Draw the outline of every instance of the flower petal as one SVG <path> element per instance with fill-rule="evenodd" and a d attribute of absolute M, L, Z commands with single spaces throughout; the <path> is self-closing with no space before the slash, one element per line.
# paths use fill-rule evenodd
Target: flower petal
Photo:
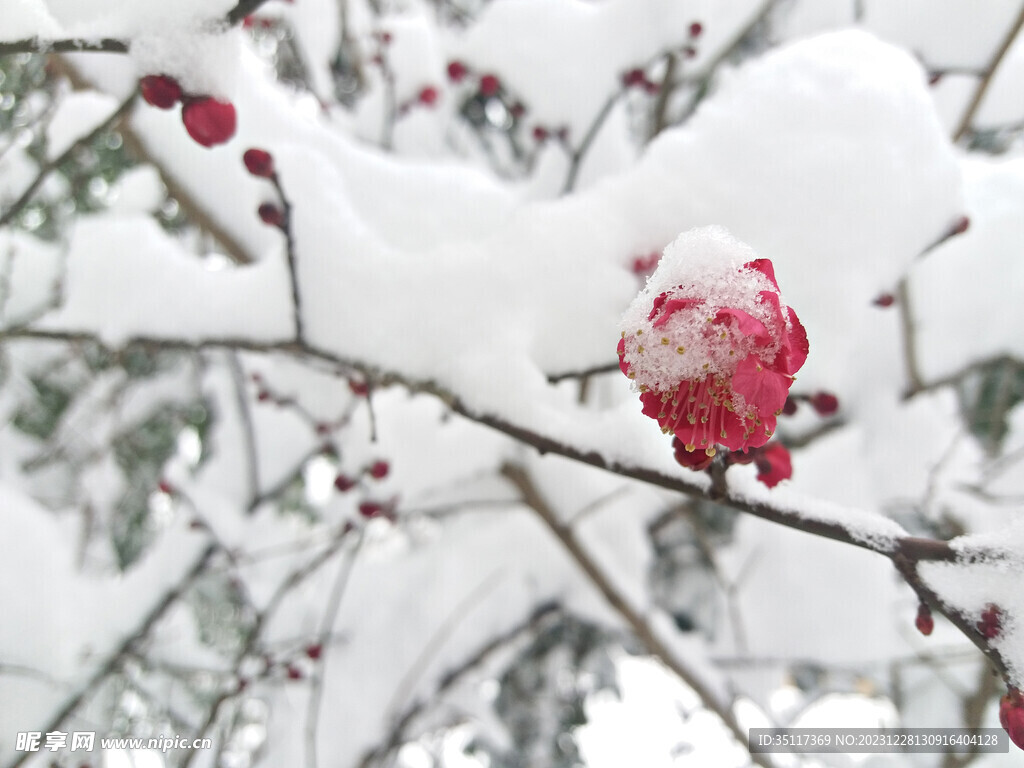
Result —
<path fill-rule="evenodd" d="M 771 335 L 763 323 L 744 311 L 732 308 L 723 308 L 718 311 L 714 320 L 715 324 L 725 323 L 729 318 L 733 318 L 737 321 L 735 327 L 746 337 L 754 337 L 758 347 L 764 347 L 771 343 Z"/>
<path fill-rule="evenodd" d="M 675 298 L 664 300 L 661 302 L 655 301 L 654 308 L 647 319 L 652 319 L 657 312 L 661 309 L 662 313 L 653 324 L 654 329 L 660 327 L 666 323 L 672 314 L 678 311 L 692 308 L 702 303 L 701 299 L 683 298 L 680 299 Z"/>
<path fill-rule="evenodd" d="M 617 347 L 617 351 L 619 359 L 619 365 L 620 369 L 624 374 L 628 375 L 630 367 L 628 362 L 626 362 L 624 358 L 625 352 L 625 338 L 620 338 Z"/>
<path fill-rule="evenodd" d="M 792 380 L 791 376 L 780 373 L 768 367 L 755 355 L 751 354 L 741 361 L 732 379 L 732 389 L 742 395 L 748 406 L 754 409 L 759 418 L 763 421 L 769 416 L 774 418 L 774 414 L 784 406 Z"/>
<path fill-rule="evenodd" d="M 809 350 L 809 344 L 806 331 L 793 309 L 789 306 L 788 313 L 791 328 L 783 337 L 783 346 L 773 366 L 782 373 L 792 376 L 803 365 L 807 358 Z"/>

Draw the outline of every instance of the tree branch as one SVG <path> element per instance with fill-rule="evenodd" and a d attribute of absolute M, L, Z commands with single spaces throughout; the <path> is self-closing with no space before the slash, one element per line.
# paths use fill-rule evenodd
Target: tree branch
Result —
<path fill-rule="evenodd" d="M 683 475 L 670 475 L 645 467 L 608 460 L 596 451 L 586 450 L 564 442 L 557 437 L 533 431 L 496 415 L 477 412 L 462 402 L 458 396 L 429 381 L 412 380 L 395 372 L 382 371 L 356 360 L 343 358 L 302 341 L 264 342 L 228 337 L 191 341 L 154 337 L 135 337 L 124 342 L 123 347 L 138 345 L 180 350 L 233 348 L 263 353 L 282 353 L 329 363 L 339 368 L 360 372 L 379 386 L 398 385 L 415 392 L 430 394 L 444 401 L 450 409 L 472 421 L 490 427 L 540 451 L 558 455 L 655 486 L 696 497 L 710 498 L 710 491 L 704 484 Z M 921 560 L 957 561 L 959 555 L 945 542 L 907 537 L 885 544 L 864 538 L 854 529 L 841 522 L 811 518 L 800 510 L 783 508 L 764 501 L 752 500 L 727 489 L 720 503 L 772 522 L 888 556 L 898 553 Z M 20 328 L 0 330 L 0 342 L 9 339 L 27 339 L 75 342 L 89 341 L 113 353 L 107 346 L 93 334 Z"/>
<path fill-rule="evenodd" d="M 1024 24 L 1024 5 L 1022 5 L 1020 12 L 994 55 L 970 101 L 952 137 L 953 142 L 958 142 L 971 128 L 972 122 L 982 103 L 996 72 Z"/>
<path fill-rule="evenodd" d="M 56 40 L 45 40 L 38 38 L 27 38 L 21 40 L 5 42 L 0 42 L 0 55 L 5 55 L 21 53 L 35 53 L 39 54 L 54 53 L 87 52 L 100 52 L 127 53 L 129 46 L 128 41 L 112 38 L 103 38 L 96 40 L 64 39 Z"/>
<path fill-rule="evenodd" d="M 674 672 L 700 699 L 704 706 L 719 718 L 743 747 L 747 747 L 747 734 L 735 718 L 730 702 L 723 701 L 701 680 L 699 676 L 660 639 L 646 620 L 629 602 L 625 596 L 577 539 L 571 528 L 562 523 L 543 497 L 526 471 L 515 465 L 508 464 L 503 467 L 503 474 L 515 485 L 522 495 L 525 504 L 531 508 L 560 542 L 591 583 L 602 595 L 615 612 L 628 624 L 632 632 L 648 651 Z M 767 755 L 750 753 L 751 760 L 764 768 L 771 768 L 772 764 Z"/>
<path fill-rule="evenodd" d="M 239 0 L 236 6 L 227 15 L 226 20 L 230 25 L 234 25 L 240 22 L 246 17 L 258 10 L 268 0 Z"/>
<path fill-rule="evenodd" d="M 14 41 L 0 42 L 0 55 L 23 53 L 35 53 L 39 54 L 56 53 L 91 52 L 128 53 L 130 41 L 114 38 L 102 38 L 94 40 L 78 39 L 69 39 L 47 40 L 34 37 Z M 234 26 L 263 5 L 268 0 L 241 0 L 224 18 L 227 25 Z"/>
<path fill-rule="evenodd" d="M 536 629 L 550 616 L 561 611 L 561 607 L 556 603 L 544 603 L 533 610 L 526 620 L 504 633 L 491 639 L 463 662 L 443 675 L 434 693 L 427 699 L 418 699 L 407 708 L 395 721 L 388 736 L 381 745 L 365 753 L 359 763 L 357 768 L 367 768 L 401 745 L 411 722 L 428 706 L 428 702 L 437 700 L 468 673 L 486 662 L 489 657 L 527 632 Z"/>
<path fill-rule="evenodd" d="M 289 199 L 285 194 L 277 174 L 275 172 L 270 179 L 279 197 L 283 210 L 283 222 L 281 227 L 286 240 L 286 257 L 290 280 L 293 308 L 293 320 L 296 338 L 301 341 L 303 337 L 303 326 L 301 298 L 297 270 L 297 260 L 292 225 L 292 206 Z"/>
<path fill-rule="evenodd" d="M 150 633 L 153 628 L 166 612 L 188 589 L 192 584 L 206 569 L 218 548 L 216 544 L 209 544 L 178 583 L 172 588 L 153 606 L 139 625 L 89 679 L 76 694 L 71 697 L 45 727 L 42 732 L 51 732 L 59 730 L 65 722 L 100 686 L 107 677 L 116 671 L 138 643 Z M 35 753 L 23 752 L 6 768 L 18 768 Z"/>
<path fill-rule="evenodd" d="M 322 650 L 318 661 L 311 676 L 309 697 L 307 703 L 305 728 L 306 750 L 306 765 L 310 768 L 317 768 L 318 763 L 317 750 L 317 738 L 323 693 L 323 684 L 326 668 L 327 655 L 323 651 L 331 638 L 344 594 L 348 586 L 362 540 L 361 535 L 352 553 L 340 566 L 322 618 L 317 641 Z"/>
<path fill-rule="evenodd" d="M 59 156 L 43 165 L 34 179 L 17 200 L 0 217 L 0 227 L 6 226 L 19 214 L 32 199 L 51 172 L 55 170 L 68 161 L 80 148 L 93 142 L 98 136 L 111 129 L 124 117 L 134 104 L 137 95 L 134 91 L 109 117 L 87 134 L 79 138 Z"/>

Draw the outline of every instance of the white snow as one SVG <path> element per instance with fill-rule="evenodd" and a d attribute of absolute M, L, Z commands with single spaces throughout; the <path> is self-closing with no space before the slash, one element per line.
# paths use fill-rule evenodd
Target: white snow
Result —
<path fill-rule="evenodd" d="M 3 322 L 18 323 L 60 294 L 61 306 L 32 325 L 46 331 L 92 334 L 114 347 L 139 336 L 210 347 L 200 373 L 185 369 L 140 386 L 111 413 L 90 414 L 112 399 L 120 382 L 102 377 L 74 403 L 58 435 L 64 450 L 80 451 L 168 397 L 206 395 L 216 407 L 211 456 L 198 470 L 181 454 L 165 470 L 181 498 L 158 494 L 167 525 L 144 561 L 122 577 L 84 571 L 75 562 L 78 516 L 44 510 L 21 489 L 47 483 L 20 468 L 39 446 L 10 427 L 3 431 L 3 576 L 9 586 L 0 650 L 4 687 L 0 724 L 8 734 L 45 722 L 179 577 L 208 534 L 181 529 L 193 514 L 238 558 L 238 581 L 258 608 L 348 520 L 361 531 L 290 596 L 266 628 L 275 663 L 294 661 L 319 630 L 338 571 L 356 558 L 329 647 L 319 741 L 321 756 L 348 763 L 381 740 L 406 705 L 432 697 L 442 677 L 548 599 L 606 627 L 623 625 L 564 550 L 496 471 L 506 461 L 525 466 L 545 499 L 636 610 L 722 697 L 741 676 L 715 669 L 705 639 L 681 634 L 651 602 L 647 573 L 653 557 L 645 526 L 679 496 L 535 450 L 452 412 L 453 406 L 630 469 L 655 472 L 702 493 L 710 478 L 682 469 L 619 372 L 592 380 L 585 399 L 576 383 L 550 384 L 547 376 L 615 363 L 620 319 L 639 289 L 631 259 L 670 247 L 643 300 L 691 276 L 669 276 L 671 259 L 687 257 L 702 295 L 746 307 L 722 274 L 756 255 L 772 260 L 783 294 L 807 328 L 812 352 L 792 391 L 836 393 L 843 425 L 793 453 L 795 478 L 772 491 L 756 482 L 752 465 L 728 470 L 730 493 L 841 528 L 870 547 L 884 550 L 906 532 L 890 515 L 918 512 L 926 523 L 963 523 L 970 534 L 954 545 L 971 555 L 993 548 L 1013 557 L 921 566 L 922 578 L 972 620 L 992 601 L 1008 618 L 995 644 L 1020 682 L 1020 530 L 1007 524 L 1017 507 L 992 505 L 971 489 L 985 480 L 982 450 L 967 435 L 951 388 L 907 399 L 899 311 L 871 305 L 909 273 L 919 363 L 929 383 L 996 355 L 1022 355 L 1018 290 L 1024 174 L 1019 156 L 982 160 L 957 154 L 948 139 L 977 77 L 949 76 L 929 91 L 923 66 L 979 68 L 988 62 L 1018 8 L 1008 0 L 984 4 L 865 1 L 861 29 L 829 30 L 853 24 L 854 3 L 801 1 L 768 24 L 781 45 L 736 67 L 722 64 L 699 111 L 646 146 L 629 129 L 649 105 L 633 92 L 616 105 L 582 165 L 576 191 L 556 198 L 569 169 L 562 149 L 546 144 L 528 180 L 501 179 L 455 112 L 487 71 L 528 108 L 524 125 L 566 126 L 575 147 L 630 68 L 650 66 L 669 48 L 695 43 L 681 75 L 699 76 L 761 9 L 759 2 L 493 0 L 466 29 L 439 28 L 435 6 L 414 0 L 379 16 L 351 2 L 348 30 L 363 57 L 373 55 L 373 33 L 387 30 L 399 103 L 430 83 L 442 91 L 435 108 L 417 107 L 395 125 L 394 153 L 377 148 L 386 106 L 379 75 L 367 62 L 370 92 L 353 115 L 332 104 L 329 64 L 340 35 L 339 6 L 326 0 L 268 3 L 259 12 L 291 24 L 311 72 L 312 95 L 280 85 L 243 30 L 216 27 L 234 1 L 137 2 L 113 12 L 102 0 L 6 0 L 0 39 L 124 37 L 130 56 L 75 55 L 68 60 L 98 90 L 66 95 L 48 129 L 51 157 L 103 120 L 146 73 L 174 75 L 189 92 L 230 98 L 239 112 L 238 134 L 209 151 L 189 140 L 177 113 L 139 104 L 129 121 L 144 156 L 110 193 L 111 210 L 78 218 L 59 244 L 45 246 L 24 232 L 0 232 Z M 723 630 L 715 650 L 865 669 L 930 646 L 913 632 L 909 593 L 884 557 L 743 516 L 717 562 L 747 625 L 748 648 Z M 588 765 L 673 765 L 672 750 L 685 741 L 704 764 L 745 764 L 745 757 L 707 712 L 681 718 L 695 697 L 647 660 L 619 659 L 624 702 L 592 698 L 578 737 Z M 375 389 L 371 411 L 329 361 L 258 349 L 294 339 L 286 239 L 254 215 L 260 202 L 279 202 L 270 182 L 247 175 L 240 157 L 249 146 L 271 151 L 289 204 L 306 341 L 319 353 L 400 382 Z M 176 185 L 255 262 L 210 270 L 209 246 L 163 232 L 148 214 L 163 198 L 165 180 Z M 253 680 L 253 696 L 269 702 L 265 764 L 294 762 L 302 752 L 308 681 Z M 1008 56 L 976 120 L 980 128 L 1017 120 L 1021 43 Z M 247 504 L 298 470 L 314 484 L 312 521 Z M 155 657 L 217 666 L 209 650 L 178 642 L 195 628 L 180 609 L 153 641 Z M 55 360 L 23 343 L 11 356 L 14 385 L 0 389 L 0 414 L 8 425 L 28 387 L 26 372 Z M 16 146 L 0 149 L 3 207 L 32 180 L 34 163 Z M 89 466 L 76 490 L 89 500 L 110 501 L 123 478 L 109 457 Z M 700 260 L 682 232 L 713 225 L 726 228 L 748 246 L 712 234 L 728 268 Z M 398 503 L 398 522 L 361 520 L 356 505 L 365 498 Z M 968 232 L 917 258 L 965 212 L 972 218 Z M 240 403 L 224 340 L 242 345 Z M 885 707 L 854 695 L 839 702 L 844 718 L 860 705 L 873 718 Z M 471 710 L 462 729 L 440 737 L 451 753 L 474 733 Z M 780 674 L 774 667 L 749 695 L 765 706 Z M 444 66 L 456 59 L 472 68 L 465 84 L 448 83 Z M 256 486 L 250 484 L 245 411 L 255 431 Z M 344 495 L 327 487 L 334 469 L 359 479 Z M 375 481 L 363 472 L 376 459 L 389 461 L 389 477 Z M 1022 444 L 1019 406 L 1003 456 Z M 1021 492 L 1010 471 L 988 490 Z M 798 431 L 823 422 L 802 407 Z M 296 405 L 258 400 L 260 386 Z M 828 698 L 808 718 L 836 711 Z M 692 21 L 704 24 L 699 40 L 688 39 Z"/>

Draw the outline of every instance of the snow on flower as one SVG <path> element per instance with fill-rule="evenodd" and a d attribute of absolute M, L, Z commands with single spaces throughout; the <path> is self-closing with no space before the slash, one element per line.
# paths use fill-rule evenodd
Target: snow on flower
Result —
<path fill-rule="evenodd" d="M 764 445 L 772 435 L 796 373 L 808 356 L 807 336 L 794 311 L 783 303 L 771 263 L 719 227 L 706 227 L 685 232 L 667 247 L 655 272 L 624 315 L 618 350 L 621 369 L 640 393 L 644 414 L 656 419 L 664 432 L 674 434 L 690 454 L 700 448 L 707 456 L 714 456 L 718 444 L 737 451 Z"/>

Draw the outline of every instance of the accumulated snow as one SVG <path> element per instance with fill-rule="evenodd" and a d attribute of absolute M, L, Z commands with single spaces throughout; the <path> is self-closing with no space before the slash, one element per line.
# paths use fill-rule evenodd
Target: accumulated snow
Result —
<path fill-rule="evenodd" d="M 552 3 L 542 0 L 490 3 L 479 21 L 463 35 L 453 38 L 449 52 L 452 59 L 463 61 L 475 72 L 496 74 L 528 108 L 530 120 L 543 125 L 568 127 L 575 142 L 579 142 L 611 93 L 618 88 L 623 73 L 638 67 L 645 67 L 666 50 L 679 49 L 692 42 L 688 32 L 691 22 L 704 21 L 704 30 L 695 44 L 699 57 L 685 62 L 684 69 L 698 69 L 723 49 L 757 12 L 761 4 L 752 0 L 680 2 L 665 0 L 638 3 L 631 0 L 610 0 L 600 3 Z"/>
<path fill-rule="evenodd" d="M 430 696 L 442 675 L 470 657 L 490 639 L 525 621 L 535 607 L 548 600 L 558 600 L 579 613 L 614 622 L 598 593 L 582 583 L 581 574 L 531 513 L 520 510 L 491 513 L 478 510 L 444 520 L 443 529 L 397 532 L 365 541 L 357 554 L 335 630 L 341 641 L 338 653 L 332 653 L 327 664 L 326 689 L 358 692 L 358 702 L 352 695 L 324 697 L 321 713 L 321 751 L 328 749 L 333 759 L 353 764 L 363 751 L 379 744 L 396 716 L 418 699 Z M 330 567 L 285 605 L 269 630 L 286 638 L 314 630 L 338 567 Z M 299 732 L 293 727 L 296 714 L 275 710 L 267 759 L 275 762 L 302 749 Z M 343 737 L 327 724 L 344 722 Z"/>
<path fill-rule="evenodd" d="M 1002 355 L 1024 355 L 1024 337 L 1018 332 L 1024 322 L 1024 309 L 1020 301 L 1019 288 L 1024 282 L 1024 264 L 1019 257 L 1020 244 L 1024 238 L 1024 219 L 1019 215 L 1024 199 L 1024 158 L 1003 159 L 963 159 L 962 164 L 970 225 L 967 232 L 946 242 L 913 267 L 910 283 L 913 309 L 916 321 L 916 341 L 921 371 L 926 381 L 948 377 L 975 363 Z"/>
<path fill-rule="evenodd" d="M 587 722 L 575 731 L 581 753 L 589 768 L 616 768 L 626 765 L 640 765 L 659 768 L 679 765 L 682 756 L 696 764 L 713 764 L 717 766 L 745 766 L 749 764 L 749 755 L 741 745 L 730 742 L 731 735 L 715 716 L 702 709 L 694 693 L 667 674 L 665 669 L 653 659 L 622 656 L 616 662 L 617 680 L 621 697 L 609 692 L 591 696 L 586 703 Z"/>
<path fill-rule="evenodd" d="M 111 201 L 109 209 L 121 213 L 151 213 L 156 211 L 164 201 L 166 194 L 166 189 L 155 168 L 145 165 L 130 169 L 123 173 L 111 191 L 110 196 Z"/>
<path fill-rule="evenodd" d="M 129 53 L 140 78 L 147 75 L 167 75 L 175 78 L 187 94 L 211 96 L 230 101 L 236 86 L 243 36 L 240 30 L 210 32 L 193 29 L 157 28 L 133 37 Z"/>
<path fill-rule="evenodd" d="M 40 327 L 54 329 L 91 329 L 109 344 L 119 344 L 134 336 L 155 336 L 194 341 L 214 335 L 241 338 L 287 339 L 292 335 L 287 269 L 283 258 L 269 259 L 246 270 L 208 270 L 199 259 L 190 256 L 148 216 L 100 215 L 79 219 L 74 228 L 67 257 L 67 293 L 62 307 L 39 322 Z"/>
<path fill-rule="evenodd" d="M 883 550 L 889 548 L 895 539 L 906 534 L 901 526 L 885 516 L 855 506 L 845 506 L 816 497 L 806 495 L 784 485 L 768 490 L 741 466 L 728 473 L 730 495 L 750 503 L 762 502 L 779 509 L 792 509 L 798 519 L 836 524 L 850 533 L 855 540 L 860 541 L 874 549 Z"/>
<path fill-rule="evenodd" d="M 245 58 L 236 96 L 241 136 L 223 149 L 193 149 L 176 121 L 154 109 L 140 110 L 145 139 L 158 159 L 173 167 L 187 161 L 187 187 L 200 205 L 239 206 L 233 188 L 261 183 L 247 178 L 237 156 L 250 143 L 271 150 L 291 201 L 305 323 L 310 341 L 343 357 L 444 386 L 475 412 L 497 414 L 512 422 L 639 462 L 654 454 L 626 438 L 641 431 L 631 408 L 594 417 L 554 396 L 539 370 L 571 370 L 613 361 L 617 320 L 636 288 L 621 264 L 656 237 L 665 243 L 695 223 L 722 222 L 774 263 L 779 282 L 807 328 L 812 352 L 801 378 L 833 390 L 853 414 L 893 379 L 872 368 L 899 365 L 896 321 L 869 304 L 960 212 L 956 165 L 938 125 L 920 70 L 908 55 L 861 32 L 843 32 L 796 43 L 756 60 L 727 78 L 686 129 L 665 132 L 636 166 L 573 197 L 516 206 L 514 197 L 473 170 L 395 160 L 349 144 L 285 109 L 289 97 L 272 89 L 260 64 Z M 47 320 L 47 328 L 95 329 L 112 342 L 140 333 L 190 338 L 203 334 L 279 340 L 289 331 L 282 247 L 264 232 L 240 232 L 264 259 L 258 266 L 210 274 L 175 252 L 168 239 L 137 221 L 115 227 L 114 241 L 144 238 L 153 245 L 145 261 L 110 247 L 109 230 L 83 222 L 73 238 L 65 308 Z M 880 340 L 877 323 L 890 325 L 889 337 Z"/>
<path fill-rule="evenodd" d="M 113 97 L 93 91 L 71 92 L 62 97 L 46 130 L 48 158 L 52 160 L 60 156 L 81 137 L 86 135 L 103 122 L 117 109 L 118 101 Z"/>
<path fill-rule="evenodd" d="M 919 573 L 926 584 L 940 595 L 946 605 L 962 614 L 971 624 L 980 623 L 983 611 L 990 606 L 998 606 L 1000 613 L 998 634 L 988 642 L 1002 655 L 1007 666 L 1012 683 L 1019 687 L 1024 684 L 1024 598 L 1021 594 L 1020 583 L 1024 570 L 1024 564 L 1016 554 L 1024 537 L 1022 525 L 1017 524 L 997 535 L 988 534 L 968 538 L 960 543 L 961 548 L 968 548 L 975 551 L 986 545 L 995 554 L 987 559 L 974 559 L 969 564 L 923 563 L 919 565 Z"/>
<path fill-rule="evenodd" d="M 0 232 L 0 273 L 8 274 L 6 291 L 0 294 L 1 319 L 5 325 L 22 322 L 49 306 L 55 298 L 63 264 L 60 248 L 19 232 L 5 230 Z"/>
<path fill-rule="evenodd" d="M 885 557 L 746 516 L 737 521 L 736 541 L 718 556 L 727 580 L 736 582 L 736 611 L 743 619 L 747 643 L 746 652 L 755 658 L 775 658 L 789 664 L 869 664 L 911 651 L 899 626 L 893 624 L 893 608 L 905 603 L 907 590 L 894 575 L 892 565 Z M 857 585 L 855 589 L 837 589 L 837 585 Z"/>
<path fill-rule="evenodd" d="M 1014 281 L 1019 161 L 958 161 L 915 57 L 860 30 L 826 34 L 786 45 L 721 75 L 691 121 L 663 132 L 633 165 L 625 101 L 605 126 L 577 194 L 539 201 L 567 170 L 554 148 L 543 149 L 541 180 L 513 186 L 459 161 L 410 161 L 337 134 L 344 118 L 319 112 L 312 98 L 281 87 L 238 32 L 214 34 L 200 22 L 223 16 L 234 2 L 139 3 L 112 18 L 98 0 L 23 1 L 1 35 L 131 35 L 134 74 L 169 73 L 194 90 L 230 98 L 240 114 L 236 138 L 209 151 L 188 139 L 177 113 L 139 104 L 131 120 L 149 166 L 124 179 L 115 211 L 79 219 L 68 237 L 63 302 L 38 328 L 96 335 L 114 346 L 139 335 L 191 342 L 228 337 L 255 345 L 293 338 L 290 282 L 282 233 L 259 223 L 254 209 L 277 196 L 269 182 L 246 174 L 240 155 L 252 145 L 271 151 L 289 202 L 307 342 L 345 361 L 449 395 L 459 408 L 570 446 L 592 459 L 659 473 L 702 491 L 710 479 L 681 468 L 621 376 L 591 383 L 600 396 L 581 404 L 576 384 L 551 385 L 547 376 L 614 362 L 620 317 L 639 288 L 627 265 L 696 226 L 723 225 L 773 264 L 784 294 L 807 328 L 812 352 L 793 392 L 827 389 L 839 396 L 846 426 L 794 453 L 795 478 L 770 491 L 755 481 L 753 466 L 729 469 L 728 488 L 743 499 L 793 510 L 798 519 L 839 525 L 864 544 L 884 549 L 905 530 L 881 514 L 895 503 L 938 507 L 976 479 L 977 446 L 946 454 L 959 432 L 956 404 L 949 390 L 901 402 L 903 362 L 898 315 L 870 303 L 911 268 L 922 365 L 927 377 L 946 376 L 981 356 L 1017 350 Z M 700 637 L 682 635 L 650 603 L 645 577 L 652 556 L 644 525 L 670 503 L 663 492 L 535 452 L 451 412 L 445 400 L 391 386 L 374 392 L 374 409 L 350 397 L 343 378 L 253 352 L 241 355 L 242 372 L 306 410 L 258 400 L 256 382 L 244 380 L 242 397 L 256 431 L 257 487 L 249 487 L 244 419 L 225 370 L 203 376 L 202 391 L 219 404 L 209 459 L 197 472 L 180 456 L 166 470 L 187 501 L 163 501 L 202 518 L 239 560 L 238 578 L 257 607 L 347 519 L 363 527 L 355 505 L 364 498 L 396 501 L 400 525 L 373 519 L 331 563 L 297 588 L 268 626 L 268 644 L 285 659 L 318 631 L 343 559 L 356 559 L 329 646 L 320 733 L 321 753 L 348 765 L 380 740 L 408 704 L 432 697 L 443 676 L 549 599 L 605 626 L 622 624 L 533 512 L 512 506 L 493 469 L 507 459 L 529 467 L 541 493 L 660 636 L 723 692 Z M 568 126 L 576 142 L 629 69 L 686 40 L 690 21 L 707 21 L 690 67 L 701 68 L 727 46 L 762 4 L 615 0 L 593 3 L 492 2 L 465 34 L 437 33 L 420 5 L 387 20 L 400 102 L 435 81 L 448 112 L 482 72 L 493 71 L 539 123 Z M 884 557 L 743 516 L 719 564 L 747 623 L 748 652 L 787 660 L 865 664 L 918 650 L 891 617 L 909 598 Z M 33 585 L 0 631 L 0 658 L 77 683 L 94 667 L 77 655 L 89 643 L 99 661 L 180 573 L 203 534 L 171 530 L 126 578 L 86 580 L 72 567 L 71 534 L 22 496 L 3 494 L 19 514 L 4 535 L 6 582 Z M 659 669 L 634 672 L 626 659 L 619 668 L 627 703 L 657 704 L 657 715 L 624 723 L 610 701 L 588 703 L 591 724 L 577 731 L 589 765 L 667 764 L 681 740 L 723 766 L 728 735 L 703 712 L 674 728 L 695 702 Z M 161 191 L 154 167 L 235 238 L 256 263 L 214 271 L 144 215 Z M 1019 673 L 1016 568 L 993 560 L 976 567 L 925 565 L 921 574 L 972 617 L 989 600 L 1009 614 L 1000 647 Z M 866 2 L 865 26 L 893 37 L 920 34 L 928 64 L 984 63 L 1004 26 L 989 9 L 972 21 L 964 51 L 950 44 L 957 31 L 909 27 L 888 3 Z M 5 320 L 14 320 L 48 297 L 61 254 L 20 235 L 3 235 L 0 258 L 14 260 Z M 273 704 L 265 762 L 289 763 L 301 754 L 308 682 L 253 681 Z M 312 515 L 278 515 L 269 503 L 247 515 L 246 503 L 298 471 L 320 486 L 333 469 L 360 476 L 356 491 L 315 493 Z M 294 21 L 301 41 L 315 41 L 314 90 L 328 91 L 325 64 L 338 34 L 335 4 L 317 29 L 311 2 L 262 10 Z M 445 152 L 443 112 L 418 109 L 396 127 L 396 146 L 427 155 Z M 18 681 L 19 711 L 0 710 L 8 734 L 48 719 L 63 690 Z M 401 513 L 483 479 L 491 480 L 505 506 L 471 506 L 440 516 Z M 833 3 L 794 19 L 786 35 L 846 22 L 850 10 Z M 98 87 L 123 95 L 134 79 L 76 59 Z M 916 257 L 966 211 L 972 215 L 971 231 L 915 263 Z M 84 110 L 52 127 L 54 143 L 67 143 L 90 129 Z M 463 59 L 474 72 L 462 90 L 443 80 L 445 63 Z M 617 757 L 592 738 L 620 729 L 629 752 Z M 94 467 L 89 489 L 116 481 L 109 462 Z M 389 461 L 389 476 L 377 482 L 361 474 L 377 458 Z M 353 30 L 367 38 L 377 22 L 362 9 Z M 944 462 L 954 469 L 933 484 L 931 470 Z M 319 449 L 317 474 L 298 465 Z M 188 617 L 174 616 L 173 631 L 188 634 Z M 337 437 L 344 448 L 336 457 L 322 445 Z"/>
<path fill-rule="evenodd" d="M 115 12 L 106 0 L 14 0 L 13 5 L 9 2 L 4 6 L 4 24 L 0 31 L 0 39 L 7 40 L 38 36 L 45 40 L 63 38 L 82 39 L 123 37 L 161 29 L 169 30 L 178 27 L 198 27 L 201 23 L 222 19 L 236 4 L 235 0 L 182 0 L 171 5 L 153 2 L 137 2 L 118 7 Z"/>

